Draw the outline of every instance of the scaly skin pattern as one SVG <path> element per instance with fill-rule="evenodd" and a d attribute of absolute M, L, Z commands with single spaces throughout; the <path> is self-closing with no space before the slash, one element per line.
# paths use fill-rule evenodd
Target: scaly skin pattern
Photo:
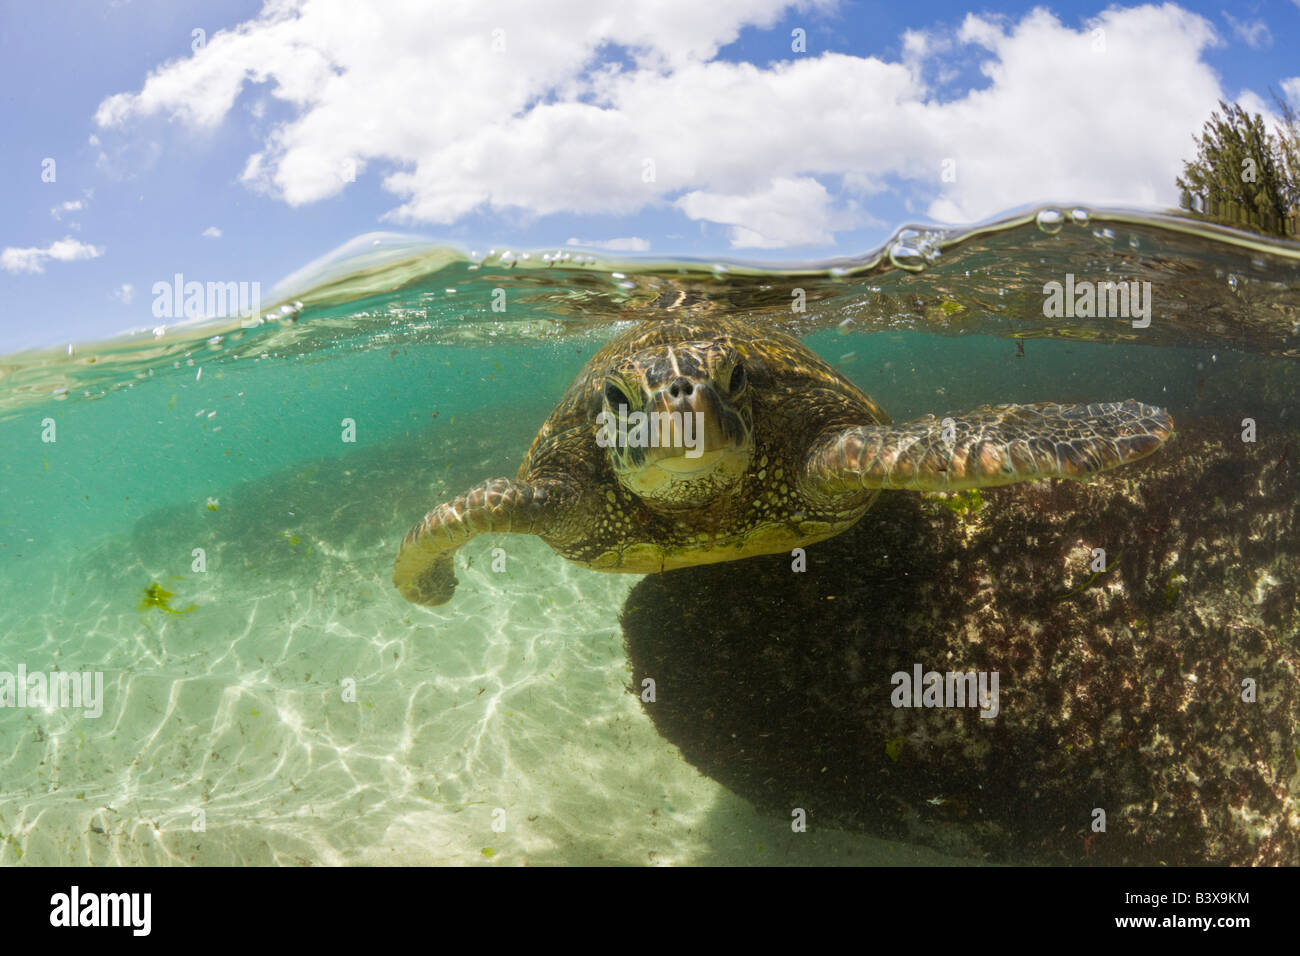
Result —
<path fill-rule="evenodd" d="M 519 474 L 522 481 L 567 481 L 578 495 L 574 506 L 585 519 L 554 534 L 540 533 L 563 557 L 599 570 L 646 573 L 782 551 L 827 537 L 854 524 L 874 500 L 876 492 L 860 488 L 846 495 L 809 497 L 800 486 L 810 437 L 865 423 L 886 423 L 889 419 L 875 403 L 797 340 L 780 333 L 762 331 L 733 318 L 665 319 L 645 322 L 614 339 L 598 352 L 562 398 L 535 441 Z M 671 512 L 651 509 L 617 481 L 604 450 L 595 445 L 593 423 L 600 410 L 605 371 L 620 365 L 627 355 L 660 346 L 712 339 L 734 348 L 743 357 L 751 394 L 755 445 L 748 472 L 730 494 L 713 499 L 703 507 Z"/>
<path fill-rule="evenodd" d="M 432 510 L 408 532 L 404 539 L 394 568 L 393 579 L 403 596 L 415 603 L 438 606 L 450 599 L 457 583 L 452 556 L 461 545 L 479 534 L 493 532 L 535 533 L 552 523 L 552 514 L 561 503 L 564 489 L 541 484 L 531 485 L 500 478 L 484 482 L 467 493 Z"/>
<path fill-rule="evenodd" d="M 1067 405 L 1049 403 L 981 407 L 944 422 L 931 416 L 904 425 L 889 427 L 855 427 L 812 444 L 806 476 L 814 486 L 831 495 L 859 488 L 946 491 L 995 486 L 1048 477 L 1084 478 L 1146 456 L 1157 449 L 1173 431 L 1172 418 L 1162 409 L 1130 400 L 1122 402 Z"/>
<path fill-rule="evenodd" d="M 436 606 L 449 600 L 456 583 L 451 555 L 470 538 L 485 532 L 536 533 L 563 557 L 596 570 L 645 573 L 786 551 L 830 537 L 855 524 L 883 488 L 942 490 L 1001 484 L 1043 477 L 1085 477 L 1151 453 L 1172 433 L 1172 422 L 1164 411 L 1132 401 L 1107 404 L 985 407 L 953 419 L 948 430 L 934 417 L 894 427 L 880 406 L 794 338 L 725 316 L 650 319 L 616 337 L 592 357 L 540 429 L 515 480 L 496 478 L 433 510 L 405 536 L 392 577 L 402 595 L 417 603 Z M 678 508 L 652 507 L 621 484 L 596 438 L 606 376 L 643 350 L 704 340 L 718 342 L 740 353 L 748 377 L 754 445 L 748 469 L 737 482 L 698 505 Z"/>

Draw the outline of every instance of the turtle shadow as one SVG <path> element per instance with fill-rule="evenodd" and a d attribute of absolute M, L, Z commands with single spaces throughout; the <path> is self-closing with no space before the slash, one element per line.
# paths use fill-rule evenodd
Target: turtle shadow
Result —
<path fill-rule="evenodd" d="M 943 572 L 944 549 L 938 536 L 927 533 L 919 498 L 887 493 L 854 529 L 807 550 L 808 571 L 795 572 L 791 555 L 768 556 L 647 577 L 631 593 L 622 616 L 635 693 L 642 693 L 646 677 L 654 682 L 654 702 L 644 705 L 660 733 L 680 749 L 689 763 L 763 810 L 784 814 L 803 808 L 814 821 L 895 838 L 908 835 L 898 799 L 902 791 L 921 804 L 943 785 L 938 768 L 892 766 L 885 747 L 894 737 L 888 695 L 890 674 L 901 668 L 910 671 L 918 650 L 907 647 L 907 630 L 898 624 L 923 600 L 923 582 Z"/>
<path fill-rule="evenodd" d="M 1286 744 L 1300 724 L 1300 691 L 1276 684 L 1267 706 L 1241 707 L 1237 698 L 1242 674 L 1294 674 L 1300 651 L 1280 635 L 1297 620 L 1297 480 L 1285 464 L 1285 435 L 1247 454 L 1186 422 L 1177 449 L 1093 483 L 1044 482 L 953 498 L 886 493 L 854 529 L 807 549 L 805 571 L 787 554 L 651 575 L 632 589 L 622 619 L 633 687 L 659 732 L 695 767 L 767 813 L 888 838 L 901 838 L 988 861 L 1106 863 L 1299 862 L 1290 786 L 1300 761 Z M 912 675 L 917 664 L 925 671 L 999 673 L 998 714 L 982 717 L 979 706 L 895 707 L 896 674 Z M 1258 602 L 1241 591 L 1270 562 L 1277 586 Z M 1267 838 L 1237 822 L 1246 809 L 1282 821 Z M 1091 571 L 1095 546 L 1111 556 L 1108 572 Z M 1188 509 L 1191 501 L 1220 502 L 1222 509 Z M 1098 809 L 1109 815 L 1105 832 L 1095 831 Z"/>

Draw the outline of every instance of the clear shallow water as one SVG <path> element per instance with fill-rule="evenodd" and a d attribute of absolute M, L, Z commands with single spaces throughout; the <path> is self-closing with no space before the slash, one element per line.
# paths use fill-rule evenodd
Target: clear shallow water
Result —
<path fill-rule="evenodd" d="M 798 333 L 900 420 L 995 402 L 1139 399 L 1233 430 L 1246 414 L 1284 424 L 1295 395 L 1295 358 L 1300 340 L 1300 249 L 1168 217 L 1094 210 L 1058 222 L 1033 210 L 965 233 L 908 235 L 859 260 L 791 267 L 564 259 L 502 250 L 471 256 L 388 237 L 366 237 L 296 276 L 266 305 L 272 320 L 220 320 L 0 359 L 0 659 L 9 671 L 102 671 L 105 712 L 96 719 L 67 708 L 0 708 L 0 862 L 833 862 L 946 860 L 927 847 L 822 827 L 802 835 L 698 771 L 657 731 L 635 695 L 619 617 L 637 578 L 571 567 L 534 538 L 478 538 L 457 555 L 461 585 L 452 603 L 432 610 L 407 605 L 387 580 L 400 537 L 428 508 L 489 476 L 512 475 L 549 408 L 599 344 L 634 320 L 688 308 L 729 309 Z M 1065 277 L 1151 281 L 1152 325 L 1136 330 L 1127 318 L 1045 319 L 1043 285 Z M 169 611 L 141 604 L 154 583 L 173 593 Z M 508 546 L 508 575 L 491 572 L 491 548 Z M 356 442 L 343 442 L 343 419 L 355 421 Z M 356 702 L 342 700 L 341 682 L 355 681 Z M 807 311 L 791 311 L 794 290 L 803 289 Z M 52 419 L 58 441 L 40 440 Z"/>

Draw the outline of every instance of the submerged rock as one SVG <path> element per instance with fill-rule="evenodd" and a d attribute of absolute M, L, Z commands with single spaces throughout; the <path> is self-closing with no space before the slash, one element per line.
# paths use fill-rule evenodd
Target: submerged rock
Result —
<path fill-rule="evenodd" d="M 1129 864 L 1300 864 L 1300 645 L 1300 543 L 1295 534 L 1300 493 L 1300 433 L 1275 434 L 1246 445 L 1228 422 L 1187 422 L 1162 453 L 1088 484 L 1056 480 L 983 491 L 981 497 L 886 494 L 852 531 L 808 549 L 803 574 L 785 554 L 646 577 L 629 596 L 623 620 L 635 694 L 652 677 L 656 700 L 642 704 L 660 731 L 692 764 L 764 810 L 787 817 L 804 809 L 809 826 L 861 830 L 991 861 Z M 998 672 L 998 713 L 984 718 L 977 707 L 894 707 L 895 673 L 912 675 L 917 664 L 926 672 Z"/>

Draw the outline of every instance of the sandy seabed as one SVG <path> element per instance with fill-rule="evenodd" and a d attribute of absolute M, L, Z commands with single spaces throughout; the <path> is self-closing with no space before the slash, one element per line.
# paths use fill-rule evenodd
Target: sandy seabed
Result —
<path fill-rule="evenodd" d="M 0 623 L 0 670 L 103 672 L 103 714 L 96 719 L 69 707 L 0 708 L 0 864 L 338 865 L 343 864 L 943 864 L 960 862 L 930 850 L 811 825 L 801 834 L 700 774 L 658 735 L 631 686 L 618 615 L 638 576 L 599 574 L 567 564 L 537 539 L 515 536 L 477 538 L 458 554 L 459 591 L 448 605 L 430 610 L 406 604 L 387 579 L 400 536 L 446 483 L 413 476 L 399 455 L 359 468 L 356 459 L 326 460 L 223 491 L 215 512 L 201 502 L 158 510 L 126 533 L 18 568 L 32 582 L 23 604 L 7 608 Z M 144 600 L 154 583 L 171 593 L 164 609 Z M 491 570 L 496 547 L 505 548 L 505 573 Z M 205 572 L 193 571 L 194 548 L 204 548 Z"/>

